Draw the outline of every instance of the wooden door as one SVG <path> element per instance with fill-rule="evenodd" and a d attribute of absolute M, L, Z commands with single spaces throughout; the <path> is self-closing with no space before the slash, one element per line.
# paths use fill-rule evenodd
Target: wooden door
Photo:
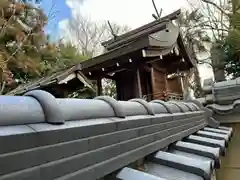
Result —
<path fill-rule="evenodd" d="M 153 99 L 164 99 L 163 93 L 166 92 L 167 88 L 166 79 L 166 73 L 160 70 L 155 68 L 151 68 L 152 85 L 152 89 Z"/>

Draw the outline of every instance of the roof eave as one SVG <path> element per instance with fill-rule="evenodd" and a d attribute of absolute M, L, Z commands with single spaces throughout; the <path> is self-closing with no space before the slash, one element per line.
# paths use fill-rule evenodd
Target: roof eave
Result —
<path fill-rule="evenodd" d="M 106 41 L 102 43 L 102 47 L 103 46 L 108 49 L 107 47 L 111 45 L 112 43 L 116 43 L 121 40 L 128 38 L 140 32 L 153 27 L 160 23 L 164 22 L 165 21 L 171 21 L 177 19 L 180 14 L 181 14 L 181 10 L 180 9 L 164 17 L 147 24 L 138 28 L 128 32 L 124 34 L 117 37 L 117 38 Z"/>

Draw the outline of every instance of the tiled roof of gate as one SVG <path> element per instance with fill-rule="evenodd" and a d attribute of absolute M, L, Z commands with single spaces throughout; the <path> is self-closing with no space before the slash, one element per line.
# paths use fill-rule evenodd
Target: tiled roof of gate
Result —
<path fill-rule="evenodd" d="M 81 83 L 85 86 L 89 88 L 90 90 L 95 91 L 95 90 L 92 84 L 88 78 L 82 73 L 78 67 L 79 66 L 73 66 L 73 67 L 65 69 L 47 76 L 34 81 L 32 81 L 26 84 L 18 86 L 17 88 L 9 92 L 7 95 L 21 95 L 31 90 L 41 89 L 41 88 L 55 84 L 57 84 L 66 78 L 73 73 L 75 73 L 82 77 L 79 80 L 81 85 Z"/>

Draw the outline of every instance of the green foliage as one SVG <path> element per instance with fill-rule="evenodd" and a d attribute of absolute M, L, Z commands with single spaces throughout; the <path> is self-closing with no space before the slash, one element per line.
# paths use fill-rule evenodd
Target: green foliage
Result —
<path fill-rule="evenodd" d="M 103 86 L 103 95 L 106 95 L 112 97 L 116 99 L 117 97 L 116 98 L 117 93 L 116 90 L 116 86 L 115 81 L 114 81 L 110 79 L 104 79 L 102 80 Z"/>
<path fill-rule="evenodd" d="M 13 83 L 16 75 L 30 74 L 35 75 L 40 75 L 40 65 L 41 57 L 38 55 L 41 50 L 41 44 L 45 44 L 45 37 L 44 33 L 43 28 L 46 23 L 47 19 L 42 11 L 28 4 L 20 3 L 16 2 L 16 3 L 12 0 L 1 0 L 0 7 L 0 21 L 1 25 L 0 30 L 0 74 L 1 80 L 0 84 L 2 83 L 6 84 L 10 87 Z M 12 80 L 9 80 L 8 76 L 6 76 L 7 72 L 10 72 L 14 75 Z"/>
<path fill-rule="evenodd" d="M 225 70 L 228 76 L 232 78 L 235 78 L 240 77 L 240 67 L 239 54 L 237 53 L 236 52 L 232 44 L 229 44 L 227 40 L 221 47 L 224 54 L 223 55 L 223 60 L 225 63 Z"/>
<path fill-rule="evenodd" d="M 232 0 L 232 12 L 229 17 L 230 23 L 229 32 L 227 37 L 225 41 L 221 43 L 221 48 L 218 50 L 222 52 L 222 58 L 225 64 L 225 70 L 228 76 L 235 78 L 240 76 L 240 29 L 240 4 L 238 0 Z"/>
<path fill-rule="evenodd" d="M 29 3 L 31 1 L 25 1 L 23 2 L 11 0 L 1 0 L 0 3 L 0 94 L 8 91 L 14 88 L 18 85 L 23 84 L 30 81 L 50 74 L 73 65 L 79 62 L 87 59 L 88 58 L 79 54 L 77 49 L 70 44 L 57 43 L 57 44 L 50 43 L 48 36 L 44 32 L 44 27 L 47 22 L 47 18 L 43 11 L 35 6 L 36 1 Z"/>
<path fill-rule="evenodd" d="M 46 48 L 44 52 L 42 54 L 42 60 L 41 64 L 42 70 L 41 68 L 42 74 L 43 75 L 48 75 L 50 74 L 66 68 L 68 68 L 78 63 L 87 59 L 89 58 L 85 56 L 84 56 L 79 53 L 78 49 L 69 43 L 65 44 L 58 43 L 60 44 L 56 45 L 50 45 L 53 47 L 50 47 Z"/>

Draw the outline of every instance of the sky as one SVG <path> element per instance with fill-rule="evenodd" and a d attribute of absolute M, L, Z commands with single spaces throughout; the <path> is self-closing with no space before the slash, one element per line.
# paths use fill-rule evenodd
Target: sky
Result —
<path fill-rule="evenodd" d="M 72 12 L 69 6 L 67 5 L 65 0 L 42 0 L 41 4 L 40 5 L 49 19 L 48 23 L 45 29 L 46 33 L 50 34 L 52 37 L 53 38 L 57 38 L 59 34 L 59 23 L 64 20 L 67 19 L 71 18 L 71 12 Z"/>
<path fill-rule="evenodd" d="M 152 3 L 152 0 L 41 0 L 43 1 L 41 5 L 47 15 L 51 14 L 50 11 L 55 15 L 54 17 L 50 16 L 49 18 L 49 22 L 46 28 L 46 32 L 51 35 L 52 38 L 55 39 L 60 36 L 66 27 L 68 20 L 76 13 L 81 12 L 81 14 L 90 17 L 94 21 L 105 21 L 109 20 L 110 22 L 128 26 L 132 29 L 136 28 L 152 21 L 153 21 L 152 13 L 155 13 Z M 163 9 L 163 15 L 166 15 L 180 8 L 183 9 L 189 9 L 190 7 L 186 0 L 155 0 L 156 6 Z M 211 69 L 205 65 L 200 65 L 199 69 L 202 79 L 208 78 L 213 76 Z"/>

